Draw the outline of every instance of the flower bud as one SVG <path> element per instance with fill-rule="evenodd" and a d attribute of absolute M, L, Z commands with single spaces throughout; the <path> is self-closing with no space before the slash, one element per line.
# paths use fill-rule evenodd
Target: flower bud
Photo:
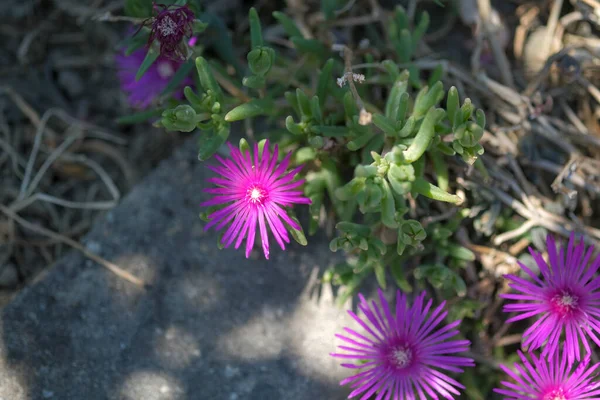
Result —
<path fill-rule="evenodd" d="M 268 73 L 272 66 L 274 58 L 274 50 L 268 47 L 259 46 L 249 52 L 247 56 L 248 63 L 249 67 L 253 74 L 263 76 Z"/>
<path fill-rule="evenodd" d="M 165 110 L 162 114 L 162 118 L 161 122 L 168 131 L 192 132 L 196 127 L 197 117 L 196 113 L 192 107 L 188 105 L 180 105 L 173 109 Z"/>

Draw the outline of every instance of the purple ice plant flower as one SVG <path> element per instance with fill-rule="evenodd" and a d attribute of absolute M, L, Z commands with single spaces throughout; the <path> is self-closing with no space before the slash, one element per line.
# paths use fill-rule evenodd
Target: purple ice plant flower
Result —
<path fill-rule="evenodd" d="M 193 32 L 193 24 L 195 17 L 191 9 L 186 5 L 182 6 L 158 4 L 153 3 L 153 10 L 156 15 L 151 19 L 151 30 L 147 45 L 151 45 L 156 40 L 160 46 L 160 54 L 165 57 L 178 60 L 186 60 L 185 47 L 186 39 L 191 37 Z"/>
<path fill-rule="evenodd" d="M 252 155 L 250 151 L 243 152 L 228 143 L 231 154 L 231 159 L 224 159 L 217 155 L 215 157 L 221 165 L 207 167 L 221 176 L 208 179 L 209 182 L 216 184 L 218 188 L 208 188 L 203 190 L 215 196 L 200 205 L 205 206 L 224 206 L 208 215 L 209 221 L 204 230 L 214 225 L 218 231 L 231 222 L 220 241 L 226 248 L 235 242 L 235 249 L 239 248 L 243 240 L 246 239 L 245 255 L 248 259 L 255 242 L 255 235 L 258 225 L 264 256 L 269 259 L 269 229 L 281 248 L 285 250 L 285 243 L 291 242 L 285 225 L 298 230 L 302 229 L 288 214 L 285 208 L 297 204 L 310 204 L 311 200 L 305 197 L 302 191 L 297 189 L 303 184 L 305 180 L 293 180 L 297 173 L 302 169 L 302 165 L 286 172 L 290 162 L 291 152 L 286 155 L 281 163 L 277 164 L 279 153 L 277 144 L 271 154 L 267 140 L 261 154 L 256 143 Z"/>
<path fill-rule="evenodd" d="M 441 325 L 448 313 L 444 310 L 445 301 L 432 310 L 432 299 L 425 300 L 425 291 L 418 295 L 411 306 L 405 294 L 397 291 L 395 314 L 390 311 L 390 306 L 379 289 L 380 306 L 374 300 L 370 305 L 360 293 L 358 307 L 365 315 L 366 319 L 361 318 L 349 310 L 348 312 L 365 331 L 364 335 L 349 328 L 344 329 L 349 335 L 335 334 L 346 344 L 337 346 L 345 353 L 334 353 L 330 355 L 338 358 L 355 360 L 355 364 L 341 364 L 347 368 L 363 370 L 341 381 L 341 385 L 349 384 L 353 389 L 348 398 L 362 395 L 361 400 L 367 400 L 377 392 L 376 400 L 405 400 L 426 399 L 427 395 L 435 399 L 439 398 L 452 399 L 460 394 L 459 389 L 464 389 L 463 385 L 442 371 L 463 372 L 462 367 L 473 367 L 474 363 L 473 359 L 452 355 L 469 350 L 469 340 L 448 340 L 460 333 L 457 328 L 461 321 L 456 321 L 446 325 Z"/>
<path fill-rule="evenodd" d="M 140 109 L 148 108 L 159 96 L 166 87 L 182 63 L 177 61 L 160 56 L 158 58 L 138 81 L 136 81 L 136 74 L 146 55 L 145 49 L 139 49 L 128 56 L 121 52 L 115 56 L 117 68 L 117 73 L 122 89 L 127 95 L 129 103 L 134 107 Z M 179 99 L 183 98 L 183 87 L 193 83 L 192 79 L 187 77 L 173 94 L 175 98 Z"/>
<path fill-rule="evenodd" d="M 596 379 L 596 371 L 600 364 L 595 364 L 589 367 L 589 355 L 583 362 L 576 366 L 567 362 L 566 353 L 562 352 L 562 358 L 558 355 L 551 360 L 541 357 L 537 358 L 530 353 L 531 361 L 519 350 L 520 363 L 516 363 L 514 371 L 500 364 L 500 368 L 515 382 L 502 381 L 501 384 L 506 388 L 495 388 L 494 392 L 504 395 L 504 400 L 600 400 L 600 383 Z"/>
<path fill-rule="evenodd" d="M 577 246 L 573 233 L 566 247 L 562 247 L 558 253 L 555 242 L 551 236 L 547 236 L 548 264 L 540 254 L 530 249 L 531 254 L 539 267 L 541 277 L 521 263 L 518 263 L 531 280 L 512 275 L 505 276 L 510 282 L 509 287 L 520 293 L 500 295 L 501 297 L 515 301 L 504 306 L 504 312 L 517 312 L 507 322 L 517 321 L 532 317 L 538 318 L 524 333 L 522 345 L 530 351 L 543 347 L 542 356 L 552 358 L 562 342 L 569 364 L 580 359 L 580 342 L 588 355 L 591 351 L 588 342 L 588 337 L 599 346 L 600 320 L 600 277 L 595 275 L 600 267 L 600 256 L 592 260 L 593 247 L 586 248 L 582 239 Z M 564 342 L 560 341 L 564 331 Z"/>

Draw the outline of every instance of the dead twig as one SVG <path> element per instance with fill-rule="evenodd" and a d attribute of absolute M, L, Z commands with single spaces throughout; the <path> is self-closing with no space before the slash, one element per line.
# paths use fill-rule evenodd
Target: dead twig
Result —
<path fill-rule="evenodd" d="M 575 173 L 571 173 L 562 177 L 574 185 L 597 195 L 600 195 L 600 186 L 596 186 L 589 182 L 585 180 L 582 176 Z M 532 161 L 524 159 L 522 162 L 524 165 L 539 169 L 559 175 L 563 169 L 561 166 L 550 161 L 544 160 L 540 160 Z"/>
<path fill-rule="evenodd" d="M 552 43 L 554 42 L 554 38 L 557 25 L 563 3 L 563 0 L 555 0 L 552 8 L 550 14 L 547 24 L 546 29 L 546 35 L 545 40 L 540 51 L 546 55 L 550 55 L 552 50 Z"/>
<path fill-rule="evenodd" d="M 493 25 L 491 21 L 491 7 L 490 0 L 477 0 L 481 23 L 486 34 L 487 39 L 490 44 L 493 54 L 495 60 L 498 65 L 504 84 L 510 87 L 514 87 L 514 82 L 509 62 L 497 38 L 495 33 L 492 29 Z"/>
<path fill-rule="evenodd" d="M 38 128 L 42 122 L 40 118 L 38 113 L 27 103 L 21 95 L 16 92 L 10 87 L 3 86 L 5 87 L 0 87 L 0 93 L 5 93 L 12 99 L 16 106 L 17 106 L 36 128 Z M 52 138 L 56 138 L 56 133 L 50 129 L 48 129 L 48 133 Z"/>
<path fill-rule="evenodd" d="M 364 104 L 357 90 L 354 82 L 355 78 L 354 77 L 352 64 L 353 54 L 352 50 L 348 47 L 344 45 L 335 44 L 331 47 L 333 51 L 341 51 L 343 54 L 345 69 L 344 77 L 345 77 L 356 104 L 360 111 L 359 120 L 359 124 L 364 125 L 370 124 L 372 116 L 366 109 Z"/>
<path fill-rule="evenodd" d="M 219 72 L 215 69 L 210 69 L 219 84 L 231 95 L 235 97 L 239 100 L 247 103 L 250 99 L 244 92 L 239 89 Z"/>
<path fill-rule="evenodd" d="M 493 243 L 497 246 L 505 242 L 519 237 L 527 233 L 533 228 L 537 226 L 537 222 L 534 220 L 529 220 L 524 223 L 518 228 L 498 235 L 494 238 Z"/>
<path fill-rule="evenodd" d="M 561 192 L 565 178 L 570 177 L 573 172 L 577 169 L 577 164 L 580 157 L 572 156 L 570 160 L 565 165 L 559 173 L 553 182 L 552 181 L 551 187 L 555 193 Z"/>
<path fill-rule="evenodd" d="M 68 245 L 84 254 L 88 258 L 96 262 L 106 268 L 119 277 L 137 286 L 145 287 L 146 283 L 132 274 L 116 265 L 93 253 L 77 242 L 67 237 L 40 226 L 35 225 L 27 221 L 5 206 L 0 203 L 0 211 L 8 217 L 16 222 L 24 228 L 45 236 Z"/>
<path fill-rule="evenodd" d="M 92 21 L 105 22 L 129 22 L 135 24 L 141 24 L 148 20 L 144 18 L 139 18 L 123 16 L 118 16 L 114 15 L 109 11 L 104 12 L 91 17 Z"/>
<path fill-rule="evenodd" d="M 493 346 L 496 347 L 502 347 L 520 343 L 522 339 L 522 334 L 518 333 L 520 334 L 514 334 L 503 336 L 499 338 L 495 341 Z"/>

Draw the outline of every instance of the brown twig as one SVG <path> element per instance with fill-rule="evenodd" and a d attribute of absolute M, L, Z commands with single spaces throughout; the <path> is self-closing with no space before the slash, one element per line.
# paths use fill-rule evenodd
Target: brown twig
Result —
<path fill-rule="evenodd" d="M 353 67 L 352 66 L 353 54 L 352 50 L 348 47 L 344 45 L 335 44 L 331 47 L 333 51 L 341 51 L 343 54 L 345 69 L 344 75 L 354 99 L 360 111 L 359 124 L 364 125 L 370 124 L 371 120 L 371 115 L 366 109 L 364 103 L 361 98 L 356 88 L 354 81 Z"/>
<path fill-rule="evenodd" d="M 562 177 L 571 183 L 576 186 L 584 189 L 591 193 L 598 195 L 600 195 L 600 186 L 596 186 L 589 182 L 582 176 L 574 173 L 571 173 L 566 176 Z M 559 175 L 563 169 L 561 166 L 550 161 L 544 160 L 540 160 L 532 161 L 524 159 L 522 162 L 524 165 L 529 166 L 553 173 Z"/>
<path fill-rule="evenodd" d="M 107 12 L 93 16 L 91 20 L 102 22 L 129 22 L 135 24 L 141 24 L 148 20 L 145 18 L 139 18 L 124 16 L 113 15 L 109 10 Z"/>
<path fill-rule="evenodd" d="M 505 53 L 497 39 L 495 33 L 492 29 L 491 14 L 491 7 L 490 0 L 477 0 L 480 16 L 481 25 L 482 24 L 489 42 L 496 62 L 497 62 L 504 84 L 510 87 L 514 87 L 514 82 L 511 70 L 511 68 Z"/>
<path fill-rule="evenodd" d="M 572 156 L 570 159 L 561 170 L 552 183 L 551 187 L 555 193 L 559 193 L 563 186 L 563 182 L 566 178 L 570 177 L 573 172 L 577 169 L 577 165 L 579 158 L 578 156 Z"/>
<path fill-rule="evenodd" d="M 549 55 L 551 54 L 558 21 L 563 4 L 563 0 L 555 0 L 552 8 L 550 14 L 547 24 L 546 29 L 546 35 L 545 40 L 540 50 L 542 54 Z"/>
<path fill-rule="evenodd" d="M 343 26 L 347 27 L 365 25 L 371 24 L 377 22 L 381 22 L 384 13 L 379 5 L 376 0 L 369 0 L 370 5 L 372 10 L 370 14 L 362 15 L 355 17 L 350 17 L 342 19 L 332 21 L 327 25 L 334 26 Z"/>
<path fill-rule="evenodd" d="M 38 129 L 42 121 L 39 115 L 24 99 L 21 95 L 16 92 L 10 87 L 5 86 L 0 88 L 0 93 L 5 93 L 12 99 L 15 104 L 31 122 Z M 50 136 L 54 138 L 57 136 L 55 132 L 48 128 L 46 128 Z"/>
<path fill-rule="evenodd" d="M 515 229 L 498 235 L 494 238 L 493 243 L 497 246 L 505 242 L 519 237 L 529 232 L 530 230 L 538 225 L 535 220 L 528 220 L 519 227 Z"/>
<path fill-rule="evenodd" d="M 115 264 L 110 262 L 86 249 L 85 247 L 70 238 L 29 222 L 22 218 L 7 207 L 1 204 L 0 205 L 0 211 L 8 217 L 16 222 L 24 228 L 48 237 L 59 242 L 61 242 L 83 253 L 85 256 L 101 265 L 109 270 L 119 277 L 141 287 L 145 287 L 146 283 L 129 272 L 124 270 Z"/>
<path fill-rule="evenodd" d="M 503 336 L 499 338 L 495 341 L 493 346 L 496 347 L 502 347 L 515 344 L 520 343 L 523 335 L 520 333 L 516 334 L 514 334 Z"/>
<path fill-rule="evenodd" d="M 235 97 L 239 100 L 247 103 L 250 99 L 245 93 L 238 88 L 226 78 L 218 71 L 212 67 L 211 71 L 218 83 L 230 94 Z"/>

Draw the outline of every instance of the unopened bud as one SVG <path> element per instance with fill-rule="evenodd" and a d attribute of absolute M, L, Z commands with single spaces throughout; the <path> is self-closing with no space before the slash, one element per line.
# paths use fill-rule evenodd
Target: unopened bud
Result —
<path fill-rule="evenodd" d="M 268 47 L 259 46 L 249 52 L 247 56 L 248 64 L 251 71 L 256 75 L 263 76 L 268 73 L 272 66 L 274 58 L 274 50 Z"/>
<path fill-rule="evenodd" d="M 162 114 L 161 124 L 169 131 L 191 132 L 196 128 L 197 120 L 197 116 L 195 111 L 190 105 L 179 105 L 173 109 L 165 110 Z"/>

